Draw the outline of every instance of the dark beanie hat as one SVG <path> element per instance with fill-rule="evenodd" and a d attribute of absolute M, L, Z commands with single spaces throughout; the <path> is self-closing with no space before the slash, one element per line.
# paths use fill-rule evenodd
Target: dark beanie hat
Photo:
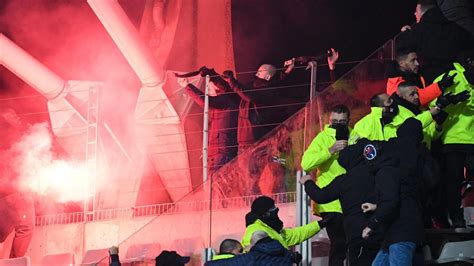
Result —
<path fill-rule="evenodd" d="M 179 255 L 176 251 L 172 251 L 164 250 L 155 258 L 157 266 L 183 266 L 190 261 L 190 257 L 184 256 Z"/>
<path fill-rule="evenodd" d="M 260 196 L 254 200 L 251 206 L 251 212 L 255 214 L 256 215 L 260 216 L 262 215 L 269 210 L 275 205 L 275 201 L 269 197 L 265 196 Z"/>

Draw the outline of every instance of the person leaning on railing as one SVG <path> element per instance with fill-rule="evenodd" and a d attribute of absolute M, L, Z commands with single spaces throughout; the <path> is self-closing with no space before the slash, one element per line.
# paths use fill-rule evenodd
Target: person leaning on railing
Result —
<path fill-rule="evenodd" d="M 261 65 L 258 70 L 252 83 L 247 85 L 240 83 L 234 76 L 233 72 L 228 70 L 224 71 L 222 76 L 229 84 L 232 89 L 240 98 L 237 139 L 240 153 L 272 129 L 275 125 L 270 125 L 263 114 L 261 107 L 267 107 L 276 104 L 272 101 L 278 97 L 278 91 L 272 88 L 280 85 L 282 80 L 294 69 L 294 59 L 286 67 L 284 71 L 279 72 L 275 66 L 268 64 Z M 273 112 L 272 116 L 279 116 L 280 114 Z"/>

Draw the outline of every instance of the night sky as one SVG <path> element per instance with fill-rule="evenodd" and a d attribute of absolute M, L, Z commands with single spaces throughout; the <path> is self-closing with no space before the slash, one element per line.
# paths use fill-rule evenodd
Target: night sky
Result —
<path fill-rule="evenodd" d="M 261 63 L 273 63 L 280 66 L 285 59 L 301 55 L 318 55 L 332 46 L 341 52 L 340 61 L 350 61 L 363 59 L 389 39 L 398 33 L 402 25 L 414 22 L 413 12 L 416 2 L 412 0 L 392 1 L 380 1 L 370 0 L 358 1 L 336 0 L 232 0 L 232 9 L 234 49 L 237 71 L 256 70 Z M 52 54 L 64 53 L 63 59 L 71 62 L 82 69 L 87 69 L 87 63 L 82 54 L 71 49 L 67 50 L 55 48 L 54 45 L 66 45 L 80 41 L 90 48 L 88 56 L 95 58 L 106 49 L 118 53 L 118 49 L 113 48 L 113 43 L 102 45 L 94 52 L 94 40 L 86 36 L 76 37 L 73 32 L 78 29 L 78 21 L 85 22 L 79 27 L 89 27 L 94 34 L 107 35 L 85 0 L 0 0 L 0 27 L 2 32 L 6 34 L 35 57 L 39 59 L 54 71 L 64 77 L 70 78 L 74 72 L 74 79 L 87 77 L 87 71 L 78 76 L 76 72 L 64 68 L 62 62 L 42 60 Z M 119 0 L 133 22 L 138 27 L 146 0 Z M 2 95 L 22 83 L 17 78 L 2 67 L 0 71 Z M 52 32 L 57 40 L 42 40 L 37 32 Z M 65 10 L 73 13 L 63 16 L 58 16 L 58 10 Z M 103 78 L 90 74 L 93 79 Z"/>
<path fill-rule="evenodd" d="M 414 12 L 416 1 L 412 0 L 388 1 L 378 1 L 370 0 L 358 1 L 336 0 L 233 0 L 233 14 L 234 46 L 237 70 L 242 71 L 256 69 L 262 62 L 272 62 L 279 65 L 283 60 L 300 55 L 317 55 L 332 47 L 340 50 L 341 56 L 340 61 L 361 60 L 399 32 L 402 25 L 414 23 Z"/>

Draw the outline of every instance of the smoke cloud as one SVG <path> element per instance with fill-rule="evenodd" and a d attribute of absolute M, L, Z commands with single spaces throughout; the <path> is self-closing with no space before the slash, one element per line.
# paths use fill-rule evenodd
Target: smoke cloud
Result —
<path fill-rule="evenodd" d="M 55 157 L 52 147 L 53 140 L 47 123 L 40 123 L 31 126 L 19 141 L 12 146 L 12 154 L 16 155 L 13 161 L 17 172 L 19 189 L 28 192 L 32 192 L 58 202 L 78 201 L 83 200 L 89 186 L 93 180 L 91 175 L 89 175 L 88 170 L 84 162 L 77 162 L 59 159 Z"/>

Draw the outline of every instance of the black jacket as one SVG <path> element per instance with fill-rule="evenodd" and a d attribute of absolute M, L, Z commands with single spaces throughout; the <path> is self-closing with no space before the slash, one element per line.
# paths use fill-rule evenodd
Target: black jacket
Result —
<path fill-rule="evenodd" d="M 237 155 L 237 121 L 240 99 L 238 96 L 231 92 L 222 88 L 219 83 L 215 82 L 216 86 L 220 87 L 225 92 L 209 98 L 209 156 L 213 156 L 214 154 L 221 153 L 227 154 L 231 158 Z M 204 108 L 204 94 L 200 89 L 190 83 L 185 89 L 187 94 L 200 106 Z"/>
<path fill-rule="evenodd" d="M 318 203 L 327 203 L 336 199 L 340 200 L 344 218 L 344 228 L 348 245 L 357 245 L 364 241 L 375 243 L 380 241 L 380 235 L 375 233 L 367 240 L 362 239 L 362 230 L 366 227 L 369 220 L 367 215 L 363 213 L 361 207 L 362 203 L 374 201 L 375 182 L 375 178 L 372 166 L 366 162 L 362 155 L 362 152 L 367 144 L 372 143 L 365 139 L 360 139 L 357 144 L 349 146 L 340 152 L 338 163 L 346 169 L 347 173 L 337 177 L 327 186 L 323 188 L 319 188 L 312 180 L 305 183 L 305 190 L 311 199 Z M 394 165 L 397 163 L 388 161 L 383 163 L 387 165 Z"/>
<path fill-rule="evenodd" d="M 232 266 L 237 265 L 260 266 L 269 266 L 273 265 L 280 266 L 289 266 L 293 265 L 291 253 L 277 241 L 270 238 L 265 238 L 257 242 L 248 253 L 242 255 L 238 255 L 232 258 L 213 261 L 210 261 L 205 264 L 207 266 Z"/>
<path fill-rule="evenodd" d="M 444 17 L 439 8 L 435 7 L 428 10 L 422 17 L 419 23 L 414 25 L 411 30 L 401 33 L 396 42 L 397 49 L 408 47 L 416 49 L 422 68 L 422 73 L 429 84 L 437 77 L 448 70 L 458 54 L 463 50 L 471 48 L 469 33 L 455 23 L 448 20 Z"/>
<path fill-rule="evenodd" d="M 422 165 L 420 161 L 421 155 L 420 150 L 422 146 L 421 142 L 423 137 L 421 123 L 417 120 L 413 118 L 408 118 L 397 131 L 397 138 L 391 139 L 388 144 L 387 148 L 393 153 L 393 156 L 399 159 L 398 175 L 399 179 L 399 199 L 398 197 L 399 204 L 398 215 L 394 220 L 386 225 L 386 230 L 384 236 L 384 246 L 399 242 L 410 241 L 420 245 L 423 237 L 423 227 L 421 210 L 417 193 L 417 181 L 422 173 Z M 377 212 L 379 207 L 377 205 Z"/>

